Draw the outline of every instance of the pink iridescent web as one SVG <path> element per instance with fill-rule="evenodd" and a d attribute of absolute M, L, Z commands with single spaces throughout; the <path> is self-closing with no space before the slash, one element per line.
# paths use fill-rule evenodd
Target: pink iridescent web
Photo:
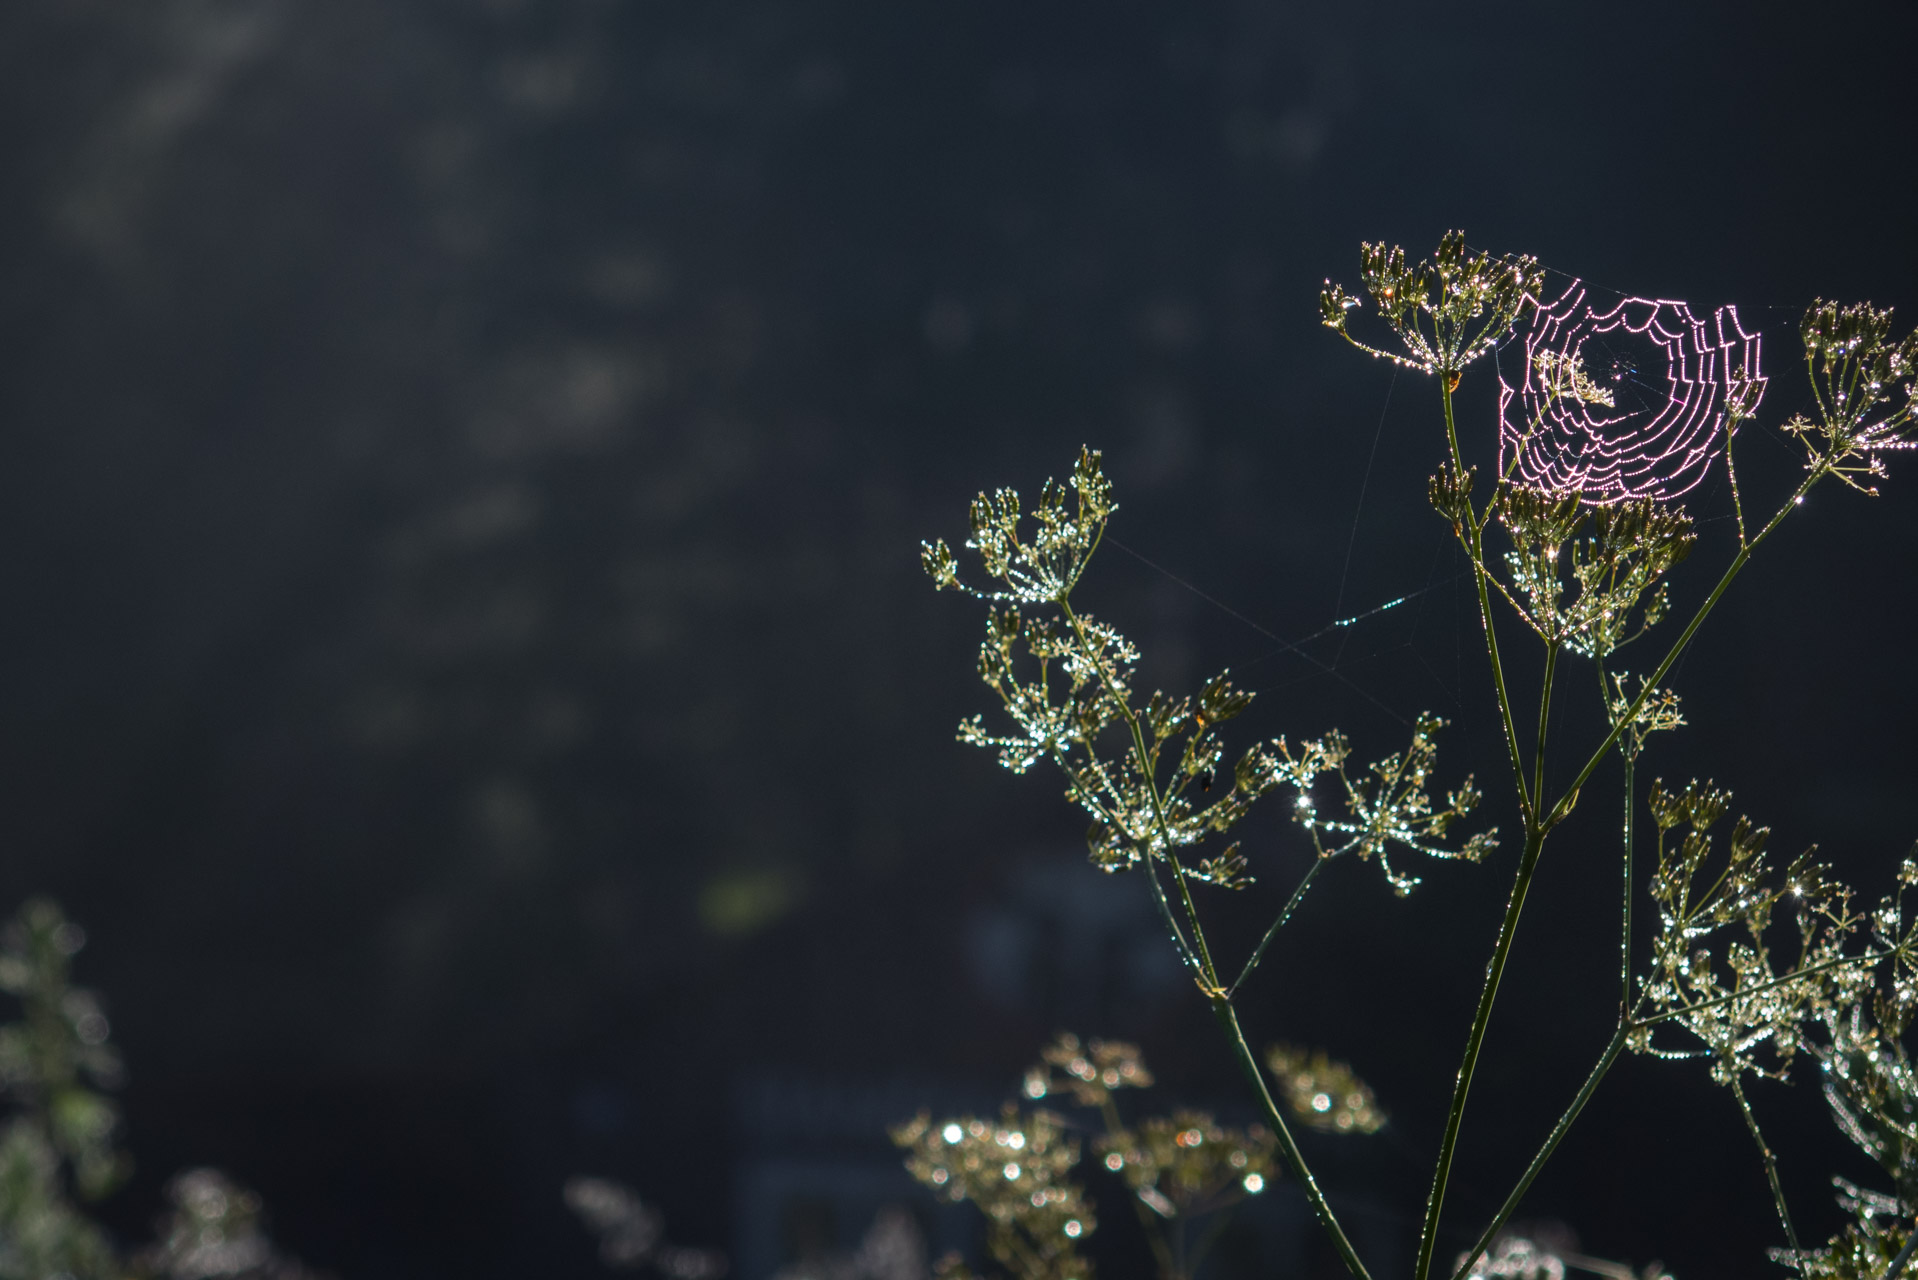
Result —
<path fill-rule="evenodd" d="M 1518 484 L 1555 493 L 1579 492 L 1586 501 L 1601 505 L 1632 498 L 1673 499 L 1699 484 L 1719 450 L 1729 402 L 1735 397 L 1748 415 L 1764 391 L 1759 336 L 1743 331 L 1734 306 L 1721 307 L 1708 322 L 1698 320 L 1683 301 L 1626 298 L 1603 312 L 1593 307 L 1581 282 L 1575 280 L 1554 302 L 1538 302 L 1524 338 L 1524 372 L 1518 389 L 1500 378 L 1500 470 Z M 1567 391 L 1568 369 L 1580 369 L 1597 391 L 1611 395 L 1605 370 L 1593 377 L 1587 343 L 1605 348 L 1607 334 L 1640 336 L 1639 350 L 1662 350 L 1665 369 L 1632 370 L 1637 404 L 1612 405 Z"/>

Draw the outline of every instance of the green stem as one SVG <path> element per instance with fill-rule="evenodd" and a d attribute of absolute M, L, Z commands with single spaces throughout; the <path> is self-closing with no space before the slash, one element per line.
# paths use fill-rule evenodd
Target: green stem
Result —
<path fill-rule="evenodd" d="M 1291 1172 L 1304 1191 L 1321 1225 L 1328 1234 L 1346 1269 L 1357 1280 L 1370 1280 L 1370 1275 L 1335 1215 L 1305 1161 L 1288 1126 L 1269 1089 L 1260 1066 L 1250 1049 L 1230 1000 L 1221 992 L 1211 997 L 1212 1010 L 1226 1036 L 1243 1075 L 1251 1085 L 1275 1134 L 1281 1151 Z"/>
<path fill-rule="evenodd" d="M 1891 1264 L 1886 1273 L 1885 1280 L 1897 1280 L 1913 1256 L 1918 1249 L 1918 1225 L 1915 1225 L 1911 1235 Z"/>
<path fill-rule="evenodd" d="M 1454 1274 L 1453 1280 L 1462 1280 L 1510 1219 L 1537 1176 L 1562 1140 L 1613 1064 L 1626 1043 L 1626 1025 L 1622 1022 L 1587 1079 L 1528 1166 L 1498 1212 Z"/>
<path fill-rule="evenodd" d="M 1483 625 L 1505 739 L 1522 810 L 1529 826 L 1533 816 L 1533 798 L 1529 792 L 1519 749 L 1514 716 L 1501 662 L 1493 614 L 1490 606 L 1487 571 L 1484 566 L 1483 541 L 1484 523 L 1473 510 L 1468 496 L 1465 500 L 1471 539 L 1466 542 L 1463 528 L 1458 532 L 1471 560 Z M 1454 472 L 1462 485 L 1466 474 L 1458 441 L 1450 386 L 1442 373 L 1440 380 L 1444 413 Z"/>
<path fill-rule="evenodd" d="M 1187 948 L 1149 856 L 1145 866 L 1161 911 L 1188 962 L 1200 970 L 1209 1001 L 1249 1082 L 1253 1084 L 1277 1135 L 1281 1150 L 1343 1261 L 1356 1280 L 1371 1279 L 1325 1199 L 1275 1103 L 1240 1028 L 1235 1010 L 1218 982 L 1193 901 L 1176 857 L 1149 753 L 1138 718 L 1101 664 L 1095 664 L 1108 694 L 1130 729 L 1140 772 L 1149 793 L 1166 860 L 1178 881 L 1197 951 Z M 1089 649 L 1082 624 L 1063 595 L 1057 603 L 1083 649 Z"/>
<path fill-rule="evenodd" d="M 1848 965 L 1874 965 L 1890 957 L 1893 950 L 1854 956 L 1840 956 L 1809 966 L 1797 969 L 1783 976 L 1752 987 L 1744 988 L 1690 1004 L 1671 1008 L 1652 1016 L 1636 1019 L 1632 1023 L 1632 1029 L 1645 1029 L 1660 1023 L 1796 983 L 1827 970 Z"/>
<path fill-rule="evenodd" d="M 1269 944 L 1288 920 L 1316 877 L 1330 859 L 1323 854 L 1319 854 L 1279 914 L 1263 936 L 1249 957 L 1240 973 L 1226 993 L 1228 997 L 1233 996 L 1260 962 Z"/>
<path fill-rule="evenodd" d="M 1644 703 L 1681 655 L 1706 618 L 1760 545 L 1782 522 L 1811 488 L 1827 471 L 1822 464 L 1811 469 L 1794 493 L 1751 541 L 1740 549 L 1708 596 L 1629 706 L 1615 721 L 1607 735 L 1591 755 L 1542 824 L 1547 831 L 1565 817 L 1581 788 L 1599 764 L 1611 750 L 1626 727 L 1635 722 Z"/>
<path fill-rule="evenodd" d="M 1623 889 L 1621 903 L 1620 964 L 1621 999 L 1620 1008 L 1621 1025 L 1628 1019 L 1631 1002 L 1631 939 L 1633 923 L 1633 862 L 1635 827 L 1634 791 L 1635 787 L 1635 756 L 1622 750 L 1624 803 L 1623 828 Z"/>
<path fill-rule="evenodd" d="M 1561 646 L 1556 641 L 1547 645 L 1546 665 L 1542 684 L 1534 762 L 1534 774 L 1531 795 L 1541 797 L 1544 793 L 1545 753 L 1549 716 L 1556 665 Z"/>
<path fill-rule="evenodd" d="M 1428 1278 L 1446 1191 L 1471 1084 L 1525 900 L 1542 851 L 1545 829 L 1537 820 L 1537 793 L 1528 787 L 1498 647 L 1483 553 L 1484 521 L 1472 512 L 1467 502 L 1471 537 L 1467 545 L 1480 601 L 1481 616 L 1505 737 L 1526 830 L 1526 842 L 1459 1068 L 1422 1226 L 1414 1280 Z M 1442 374 L 1440 382 L 1447 433 L 1455 473 L 1462 482 L 1465 472 L 1458 440 L 1450 384 Z M 1548 650 L 1547 682 L 1541 696 L 1539 775 L 1542 781 L 1542 750 L 1549 706 L 1550 678 L 1556 659 L 1556 646 Z"/>
<path fill-rule="evenodd" d="M 1544 832 L 1528 822 L 1526 843 L 1493 954 L 1490 961 L 1456 1081 L 1450 1109 L 1421 1230 L 1419 1254 L 1413 1280 L 1427 1280 L 1436 1241 L 1438 1224 L 1472 1079 L 1485 1036 L 1501 978 L 1515 938 L 1517 923 L 1543 847 Z"/>
<path fill-rule="evenodd" d="M 1801 1246 L 1789 1214 L 1778 1174 L 1775 1156 L 1763 1137 L 1742 1087 L 1742 1081 L 1734 1074 L 1732 1088 L 1745 1122 L 1762 1156 L 1775 1207 L 1793 1253 L 1800 1252 Z"/>

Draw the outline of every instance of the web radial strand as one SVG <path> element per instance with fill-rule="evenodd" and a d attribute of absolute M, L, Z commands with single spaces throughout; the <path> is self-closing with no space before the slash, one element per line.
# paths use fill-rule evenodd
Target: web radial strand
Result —
<path fill-rule="evenodd" d="M 1517 483 L 1550 492 L 1576 493 L 1598 505 L 1636 498 L 1674 499 L 1699 484 L 1717 456 L 1729 405 L 1737 402 L 1748 416 L 1764 392 L 1760 335 L 1744 331 L 1734 306 L 1721 307 L 1705 322 L 1683 301 L 1628 298 L 1603 311 L 1593 305 L 1582 282 L 1574 281 L 1555 301 L 1538 301 L 1524 335 L 1525 370 L 1517 388 L 1500 377 L 1500 469 Z"/>

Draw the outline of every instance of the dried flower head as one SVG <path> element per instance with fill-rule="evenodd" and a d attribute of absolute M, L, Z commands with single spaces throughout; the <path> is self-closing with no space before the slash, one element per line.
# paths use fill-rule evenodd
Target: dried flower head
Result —
<path fill-rule="evenodd" d="M 1474 1261 L 1463 1280 L 1563 1280 L 1567 1272 L 1566 1262 L 1556 1252 L 1523 1235 L 1508 1234 L 1500 1238 L 1483 1254 Z M 1465 1259 L 1462 1254 L 1458 1262 L 1463 1263 Z"/>
<path fill-rule="evenodd" d="M 1618 740 L 1621 749 L 1629 760 L 1635 760 L 1642 752 L 1651 733 L 1676 729 L 1686 723 L 1680 711 L 1678 695 L 1667 689 L 1655 688 L 1645 691 L 1645 680 L 1640 676 L 1639 683 L 1643 699 L 1629 691 L 1631 676 L 1627 673 L 1612 673 L 1608 690 L 1608 713 L 1614 724 L 1631 714 L 1631 722 L 1626 725 Z M 1638 702 L 1638 712 L 1632 713 L 1633 702 Z"/>
<path fill-rule="evenodd" d="M 978 553 L 987 574 L 1004 584 L 998 588 L 974 589 L 959 580 L 955 559 L 944 539 L 922 544 L 922 563 L 940 589 L 951 587 L 988 600 L 1033 604 L 1062 602 L 1070 593 L 1093 554 L 1110 514 L 1117 509 L 1097 451 L 1083 447 L 1070 481 L 1077 503 L 1069 512 L 1066 488 L 1048 478 L 1032 511 L 1032 527 L 1029 532 L 1023 526 L 1019 493 L 1005 488 L 975 497 L 970 513 L 972 534 L 965 545 Z"/>
<path fill-rule="evenodd" d="M 1634 1048 L 1668 1057 L 1708 1056 L 1715 1081 L 1735 1087 L 1747 1073 L 1782 1078 L 1796 1051 L 1806 1046 L 1809 1025 L 1856 1000 L 1869 981 L 1869 958 L 1848 955 L 1844 948 L 1865 921 L 1851 906 L 1850 893 L 1806 852 L 1778 871 L 1764 853 L 1770 831 L 1739 817 L 1721 853 L 1710 831 L 1727 813 L 1731 794 L 1695 780 L 1676 793 L 1655 781 L 1647 800 L 1657 828 L 1657 865 L 1648 888 L 1659 909 L 1660 931 L 1654 943 L 1651 974 L 1641 981 L 1646 1000 L 1660 1015 L 1687 1029 L 1703 1046 L 1690 1052 L 1655 1047 L 1649 1025 L 1634 1038 Z M 1779 909 L 1791 912 L 1797 944 L 1784 958 L 1774 954 L 1770 930 Z"/>
<path fill-rule="evenodd" d="M 1370 765 L 1369 776 L 1348 774 L 1345 764 L 1352 748 L 1338 731 L 1304 744 L 1295 756 L 1282 738 L 1275 745 L 1275 774 L 1299 792 L 1292 817 L 1310 832 L 1318 855 L 1324 859 L 1352 853 L 1365 860 L 1377 854 L 1382 869 L 1397 896 L 1406 896 L 1421 880 L 1391 865 L 1390 851 L 1395 845 L 1432 857 L 1477 862 L 1498 844 L 1496 827 L 1471 836 L 1455 849 L 1441 844 L 1454 822 L 1470 813 L 1482 797 L 1469 774 L 1447 797 L 1444 807 L 1435 807 L 1426 787 L 1436 759 L 1436 734 L 1447 722 L 1426 712 L 1417 719 L 1409 746 Z M 1328 771 L 1338 778 L 1347 818 L 1324 818 L 1310 792 L 1315 777 Z"/>
<path fill-rule="evenodd" d="M 1543 273 L 1534 257 L 1467 254 L 1462 230 L 1445 234 L 1432 258 L 1408 265 L 1403 248 L 1365 242 L 1361 250 L 1361 272 L 1365 289 L 1409 355 L 1391 353 L 1355 339 L 1348 330 L 1348 314 L 1359 306 L 1359 300 L 1328 280 L 1321 296 L 1321 322 L 1360 349 L 1403 367 L 1438 375 L 1453 389 L 1467 364 L 1490 351 L 1542 287 Z"/>
<path fill-rule="evenodd" d="M 1079 1144 L 1068 1137 L 1065 1119 L 1047 1110 L 1022 1112 L 1009 1102 L 996 1122 L 966 1115 L 935 1123 L 927 1112 L 890 1132 L 894 1142 L 908 1152 L 907 1169 L 944 1200 L 974 1202 L 988 1218 L 988 1253 L 1023 1280 L 1090 1280 L 1092 1269 L 1077 1247 L 1097 1226 L 1085 1190 L 1069 1176 L 1081 1157 Z"/>
<path fill-rule="evenodd" d="M 1214 1213 L 1264 1190 L 1274 1177 L 1275 1141 L 1272 1134 L 1258 1125 L 1242 1131 L 1221 1127 L 1209 1113 L 1180 1109 L 1169 1116 L 1147 1118 L 1131 1128 L 1105 1134 L 1094 1145 L 1106 1170 L 1119 1174 L 1141 1202 L 1161 1217 L 1170 1219 Z"/>
<path fill-rule="evenodd" d="M 1904 1272 L 1894 1269 L 1909 1262 L 1913 1228 L 1906 1221 L 1912 1216 L 1910 1207 L 1895 1198 L 1864 1190 L 1842 1178 L 1834 1177 L 1840 1206 L 1853 1217 L 1823 1248 L 1803 1250 L 1773 1249 L 1768 1252 L 1774 1261 L 1793 1268 L 1809 1280 L 1889 1280 Z"/>
<path fill-rule="evenodd" d="M 1833 473 L 1852 487 L 1876 494 L 1869 481 L 1886 475 L 1880 453 L 1918 447 L 1914 432 L 1914 378 L 1918 376 L 1918 332 L 1894 340 L 1891 336 L 1892 311 L 1862 303 L 1845 305 L 1819 300 L 1806 313 L 1799 327 L 1819 418 L 1816 424 L 1800 414 L 1783 425 L 1808 448 L 1808 466 Z"/>
<path fill-rule="evenodd" d="M 1378 1106 L 1372 1090 L 1346 1063 L 1330 1059 L 1323 1050 L 1308 1050 L 1285 1044 L 1275 1044 L 1267 1050 L 1265 1063 L 1273 1075 L 1291 1112 L 1309 1127 L 1328 1132 L 1372 1134 L 1383 1128 L 1387 1118 Z"/>
<path fill-rule="evenodd" d="M 1135 1046 L 1122 1042 L 1094 1039 L 1082 1043 L 1076 1035 L 1062 1031 L 1041 1053 L 1041 1062 L 1027 1071 L 1022 1091 L 1034 1102 L 1065 1089 L 1079 1106 L 1104 1107 L 1115 1091 L 1126 1088 L 1148 1088 L 1155 1082 Z"/>
<path fill-rule="evenodd" d="M 1513 543 L 1505 557 L 1512 585 L 1492 579 L 1522 617 L 1549 644 L 1561 644 L 1586 657 L 1602 658 L 1635 639 L 1662 620 L 1668 606 L 1664 575 L 1688 556 L 1696 540 L 1691 520 L 1681 508 L 1652 499 L 1627 499 L 1594 508 L 1576 491 L 1549 492 L 1520 486 L 1501 487 L 1493 506 L 1494 515 Z"/>

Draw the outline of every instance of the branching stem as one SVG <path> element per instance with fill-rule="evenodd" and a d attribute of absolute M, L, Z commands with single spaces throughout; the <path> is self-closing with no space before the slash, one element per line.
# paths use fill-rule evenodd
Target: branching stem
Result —
<path fill-rule="evenodd" d="M 1208 988 L 1217 988 L 1217 979 L 1193 902 L 1186 887 L 1182 869 L 1173 854 L 1169 829 L 1151 760 L 1137 716 L 1106 670 L 1103 662 L 1094 661 L 1094 666 L 1112 704 L 1120 713 L 1130 732 L 1140 773 L 1150 795 L 1165 859 L 1171 867 L 1180 888 L 1187 917 L 1193 932 L 1192 943 L 1188 943 L 1172 912 L 1148 850 L 1144 868 L 1161 912 L 1183 957 L 1197 971 Z M 1057 603 L 1081 647 L 1086 653 L 1094 653 L 1081 621 L 1062 594 Z"/>
<path fill-rule="evenodd" d="M 1744 988 L 1682 1006 L 1672 1008 L 1650 1016 L 1634 1019 L 1631 1025 L 1634 1030 L 1648 1028 L 1668 1020 L 1678 1018 L 1795 983 L 1830 969 L 1852 965 L 1874 965 L 1894 955 L 1893 950 L 1852 956 L 1840 956 L 1795 970 L 1785 975 L 1757 985 Z"/>
<path fill-rule="evenodd" d="M 1222 991 L 1211 998 L 1212 1010 L 1226 1036 L 1243 1075 L 1254 1091 L 1274 1132 L 1288 1166 L 1306 1194 L 1321 1225 L 1327 1233 L 1347 1270 L 1357 1280 L 1370 1280 L 1370 1276 L 1309 1169 L 1285 1119 L 1267 1085 L 1260 1066 L 1245 1039 L 1234 1008 Z"/>
<path fill-rule="evenodd" d="M 1466 510 L 1467 522 L 1458 530 L 1472 564 L 1505 740 L 1522 809 L 1528 826 L 1532 824 L 1534 801 L 1528 790 L 1511 703 L 1501 663 L 1494 620 L 1489 601 L 1488 572 L 1484 566 L 1483 533 L 1485 523 L 1472 508 L 1470 498 L 1462 497 Z M 1448 378 L 1442 374 L 1440 380 L 1445 420 L 1454 473 L 1460 484 L 1464 485 L 1466 473 L 1456 430 L 1451 388 Z"/>
<path fill-rule="evenodd" d="M 1260 962 L 1268 945 L 1287 922 L 1318 874 L 1331 859 L 1325 855 L 1319 853 L 1287 902 L 1252 952 L 1239 975 L 1225 993 L 1229 997 L 1234 996 Z"/>
<path fill-rule="evenodd" d="M 1571 784 L 1545 818 L 1543 826 L 1548 831 L 1565 817 L 1583 785 L 1616 743 L 1628 725 L 1635 723 L 1644 704 L 1684 651 L 1704 621 L 1763 541 L 1776 529 L 1829 468 L 1822 464 L 1810 469 L 1793 494 L 1778 510 L 1759 533 L 1741 548 L 1653 673 L 1643 681 L 1639 692 L 1623 713 L 1617 717 L 1605 738 L 1592 753 Z"/>
<path fill-rule="evenodd" d="M 1451 1105 L 1428 1199 L 1414 1280 L 1424 1280 L 1429 1274 L 1441 1212 L 1471 1083 L 1501 979 L 1515 937 L 1518 920 L 1542 850 L 1544 833 L 1529 823 L 1525 846 L 1477 1007 L 1455 1083 Z"/>
<path fill-rule="evenodd" d="M 1616 1060 L 1626 1043 L 1627 1027 L 1622 1021 L 1586 1081 L 1560 1118 L 1493 1219 L 1454 1274 L 1453 1280 L 1462 1280 L 1510 1219 L 1538 1175 Z"/>

